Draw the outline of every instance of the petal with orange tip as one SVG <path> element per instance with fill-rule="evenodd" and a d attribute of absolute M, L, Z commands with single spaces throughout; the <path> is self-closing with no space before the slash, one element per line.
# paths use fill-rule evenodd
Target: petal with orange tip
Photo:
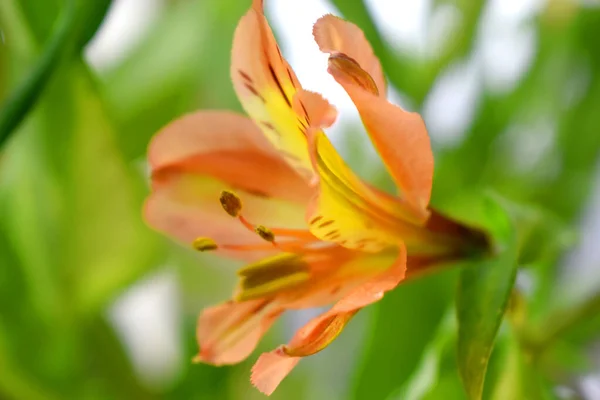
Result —
<path fill-rule="evenodd" d="M 428 217 L 427 208 L 430 199 L 434 164 L 430 142 L 425 125 L 419 114 L 406 111 L 399 107 L 390 103 L 374 89 L 370 83 L 373 79 L 366 68 L 359 61 L 344 53 L 336 51 L 330 44 L 334 42 L 326 23 L 320 29 L 318 24 L 316 30 L 324 33 L 316 36 L 321 48 L 330 53 L 328 72 L 344 87 L 357 108 L 363 123 L 381 157 L 404 197 L 412 206 L 416 215 L 423 219 Z"/>
<path fill-rule="evenodd" d="M 268 300 L 261 299 L 238 303 L 230 301 L 226 303 L 205 309 L 198 319 L 197 338 L 200 348 L 199 354 L 195 357 L 194 361 L 208 363 L 214 365 L 221 365 L 238 363 L 248 357 L 264 334 L 281 314 L 282 310 Z"/>
<path fill-rule="evenodd" d="M 322 17 L 314 24 L 313 31 L 313 35 L 321 51 L 325 53 L 342 53 L 355 60 L 362 68 L 373 82 L 380 96 L 386 98 L 386 84 L 385 79 L 379 59 L 375 55 L 372 48 L 359 27 L 352 23 L 335 16 L 329 14 Z"/>
<path fill-rule="evenodd" d="M 234 36 L 231 66 L 231 76 L 235 90 L 245 110 L 256 123 L 268 139 L 281 153 L 287 162 L 308 179 L 313 176 L 306 146 L 306 118 L 302 110 L 293 110 L 292 99 L 301 86 L 292 69 L 282 55 L 263 12 L 262 1 L 254 0 L 251 8 L 238 24 Z"/>
<path fill-rule="evenodd" d="M 268 395 L 272 393 L 302 357 L 314 354 L 324 349 L 339 335 L 345 326 L 359 310 L 367 305 L 380 300 L 386 292 L 396 287 L 404 278 L 406 270 L 406 249 L 401 245 L 399 256 L 394 264 L 378 276 L 360 286 L 339 301 L 328 311 L 310 321 L 296 333 L 288 345 L 283 346 L 271 352 L 261 355 L 252 370 L 251 381 L 260 391 Z"/>

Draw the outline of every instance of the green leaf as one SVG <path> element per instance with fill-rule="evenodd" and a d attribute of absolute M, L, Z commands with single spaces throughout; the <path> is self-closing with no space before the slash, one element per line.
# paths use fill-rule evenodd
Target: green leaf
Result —
<path fill-rule="evenodd" d="M 411 377 L 404 386 L 396 393 L 389 398 L 389 400 L 420 400 L 426 398 L 430 398 L 433 390 L 437 387 L 443 373 L 443 358 L 445 354 L 450 348 L 454 349 L 456 338 L 456 315 L 452 308 L 446 315 L 438 328 L 434 338 L 428 346 L 422 357 L 418 366 Z M 446 393 L 445 398 L 447 399 L 452 398 Z M 462 392 L 462 390 L 459 383 L 459 391 Z"/>
<path fill-rule="evenodd" d="M 74 277 L 76 303 L 84 310 L 104 305 L 106 300 L 124 285 L 133 281 L 150 268 L 156 266 L 157 259 L 163 255 L 158 237 L 146 226 L 141 217 L 142 203 L 147 189 L 142 185 L 141 175 L 131 170 L 123 159 L 116 144 L 115 131 L 90 78 L 82 65 L 75 65 L 71 73 L 73 103 L 72 152 L 66 161 L 70 167 L 67 178 L 68 200 L 67 226 L 72 227 L 66 232 L 70 245 L 68 261 L 69 274 Z"/>
<path fill-rule="evenodd" d="M 486 398 L 493 400 L 518 399 L 530 399 L 535 400 L 550 399 L 557 398 L 552 389 L 556 382 L 550 383 L 541 373 L 541 368 L 536 368 L 537 364 L 523 348 L 515 331 L 511 329 L 507 329 L 500 340 L 494 353 L 496 357 L 496 366 L 498 375 L 494 384 L 489 393 L 486 390 Z"/>
<path fill-rule="evenodd" d="M 517 239 L 515 231 L 507 214 L 497 201 L 490 197 L 486 197 L 478 201 L 467 202 L 470 218 L 493 237 L 494 254 L 473 262 L 463 268 L 460 278 L 456 302 L 459 327 L 458 336 L 458 361 L 460 374 L 469 399 L 480 400 L 482 395 L 486 371 L 496 335 L 500 326 L 516 276 L 517 254 Z"/>
<path fill-rule="evenodd" d="M 75 9 L 73 1 L 70 1 L 62 14 L 50 39 L 39 60 L 25 79 L 3 103 L 0 109 L 0 148 L 9 136 L 22 120 L 30 109 L 35 103 L 55 69 L 70 42 L 70 36 L 75 24 Z"/>
<path fill-rule="evenodd" d="M 458 270 L 448 269 L 432 275 L 406 282 L 385 296 L 383 300 L 365 310 L 375 314 L 365 342 L 364 354 L 353 379 L 354 389 L 351 398 L 358 399 L 372 398 L 377 399 L 385 398 L 407 382 L 418 365 L 424 351 L 435 336 L 436 330 L 440 324 L 448 307 L 451 303 Z"/>
<path fill-rule="evenodd" d="M 104 0 L 76 4 L 75 0 L 68 0 L 62 10 L 55 27 L 38 60 L 22 81 L 3 103 L 0 109 L 0 148 L 13 131 L 21 122 L 36 102 L 63 57 L 78 53 L 92 36 L 100 25 L 111 1 Z M 11 15 L 5 18 L 20 18 L 16 4 L 9 0 L 0 10 L 11 10 Z"/>
<path fill-rule="evenodd" d="M 107 72 L 103 79 L 105 83 L 103 91 L 121 130 L 128 133 L 117 138 L 128 160 L 144 157 L 150 139 L 158 130 L 175 118 L 198 109 L 209 108 L 240 109 L 229 75 L 230 52 L 236 23 L 248 8 L 251 3 L 235 0 L 224 0 L 217 3 L 197 1 L 175 2 L 167 8 L 149 34 L 122 64 Z"/>

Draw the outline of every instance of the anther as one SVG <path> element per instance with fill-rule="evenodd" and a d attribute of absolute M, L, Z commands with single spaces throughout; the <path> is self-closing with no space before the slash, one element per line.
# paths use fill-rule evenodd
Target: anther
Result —
<path fill-rule="evenodd" d="M 240 198 L 234 193 L 230 191 L 225 190 L 221 192 L 220 198 L 220 202 L 223 208 L 229 215 L 233 217 L 237 217 L 241 211 L 242 207 L 242 203 Z"/>
<path fill-rule="evenodd" d="M 205 237 L 200 237 L 198 238 L 197 238 L 193 241 L 192 246 L 195 250 L 203 252 L 205 251 L 209 251 L 218 249 L 218 246 L 215 241 L 209 238 Z"/>
<path fill-rule="evenodd" d="M 256 225 L 255 232 L 264 240 L 270 242 L 274 242 L 275 238 L 275 236 L 273 232 L 268 228 L 262 225 L 258 225 L 257 227 Z"/>

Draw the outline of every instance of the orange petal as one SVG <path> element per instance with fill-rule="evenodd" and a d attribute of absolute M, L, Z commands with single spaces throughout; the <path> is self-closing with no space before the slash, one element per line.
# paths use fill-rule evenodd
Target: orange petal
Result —
<path fill-rule="evenodd" d="M 325 15 L 316 22 L 313 29 L 313 35 L 321 51 L 325 53 L 342 53 L 355 60 L 362 69 L 371 77 L 377 88 L 380 96 L 386 98 L 386 84 L 381 65 L 378 59 L 375 55 L 362 30 L 354 24 L 332 15 Z"/>
<path fill-rule="evenodd" d="M 306 118 L 303 110 L 294 110 L 292 103 L 294 95 L 301 86 L 292 69 L 282 55 L 271 30 L 263 13 L 262 1 L 254 0 L 252 7 L 240 21 L 234 35 L 231 66 L 231 76 L 235 90 L 244 108 L 260 128 L 268 140 L 278 149 L 289 164 L 295 168 L 305 177 L 312 177 L 312 171 L 306 144 Z"/>
<path fill-rule="evenodd" d="M 254 350 L 260 339 L 282 312 L 267 300 L 261 299 L 239 303 L 229 302 L 205 309 L 198 320 L 197 335 L 200 351 L 194 361 L 209 363 L 215 365 L 232 364 L 244 360 Z"/>
<path fill-rule="evenodd" d="M 248 230 L 222 210 L 219 200 L 221 190 L 232 190 L 238 193 L 244 204 L 244 215 L 251 221 L 269 226 L 295 228 L 305 228 L 304 211 L 310 195 L 310 189 L 306 183 L 291 167 L 286 164 L 249 119 L 233 113 L 223 112 L 202 112 L 186 116 L 170 124 L 155 137 L 150 145 L 149 156 L 152 169 L 153 192 L 146 203 L 145 216 L 150 225 L 190 244 L 198 236 L 207 236 L 219 243 L 236 244 L 264 244 L 263 239 Z"/>
<path fill-rule="evenodd" d="M 251 120 L 239 114 L 227 111 L 202 111 L 186 115 L 170 123 L 154 136 L 149 146 L 148 157 L 152 172 L 153 184 L 159 184 L 174 170 L 196 171 L 207 172 L 217 177 L 255 192 L 274 197 L 285 195 L 303 201 L 310 195 L 310 190 L 304 180 L 284 162 L 280 155 Z M 274 174 L 266 173 L 274 170 L 282 172 Z"/>
<path fill-rule="evenodd" d="M 392 266 L 374 278 L 361 285 L 340 300 L 328 311 L 310 321 L 294 335 L 289 344 L 269 353 L 263 354 L 253 368 L 252 381 L 258 389 L 267 394 L 272 393 L 278 385 L 298 362 L 299 358 L 317 353 L 329 345 L 341 332 L 345 326 L 360 309 L 365 306 L 381 299 L 385 292 L 395 288 L 404 278 L 406 270 L 406 251 L 404 246 L 400 246 L 400 253 Z"/>
<path fill-rule="evenodd" d="M 291 371 L 296 365 L 300 359 L 299 357 L 290 357 L 283 353 L 282 349 L 277 349 L 271 352 L 262 354 L 252 368 L 251 379 L 252 384 L 260 391 L 268 396 L 272 394 L 279 384 Z"/>
<path fill-rule="evenodd" d="M 345 67 L 347 59 L 344 54 L 333 54 L 330 58 L 328 71 L 332 74 L 336 81 L 342 85 L 351 98 L 357 108 L 363 123 L 391 175 L 401 191 L 403 196 L 413 207 L 416 214 L 421 218 L 427 218 L 427 207 L 430 199 L 434 167 L 433 158 L 429 137 L 424 123 L 419 114 L 408 112 L 397 106 L 390 103 L 382 97 L 372 93 L 356 81 L 356 65 L 350 69 Z"/>

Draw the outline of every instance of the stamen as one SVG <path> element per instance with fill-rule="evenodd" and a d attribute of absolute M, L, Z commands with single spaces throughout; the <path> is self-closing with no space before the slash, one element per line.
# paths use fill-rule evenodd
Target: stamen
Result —
<path fill-rule="evenodd" d="M 215 241 L 207 237 L 199 237 L 194 240 L 192 244 L 192 247 L 198 251 L 204 252 L 205 251 L 209 251 L 218 249 L 218 246 Z"/>
<path fill-rule="evenodd" d="M 242 209 L 242 203 L 240 198 L 234 193 L 230 191 L 225 190 L 221 192 L 220 198 L 220 202 L 223 208 L 230 216 L 234 217 L 238 217 Z"/>
<path fill-rule="evenodd" d="M 275 234 L 268 228 L 262 225 L 258 225 L 255 229 L 255 231 L 260 237 L 266 241 L 270 242 L 274 242 L 275 240 Z"/>
<path fill-rule="evenodd" d="M 263 225 L 256 225 L 247 220 L 241 213 L 242 209 L 242 201 L 238 195 L 231 191 L 227 190 L 222 190 L 220 197 L 220 202 L 223 209 L 231 216 L 237 218 L 244 227 L 248 230 L 259 235 L 264 240 L 283 251 L 304 251 L 308 250 L 310 245 L 319 241 L 311 232 L 305 229 L 269 228 Z M 265 245 L 254 244 L 252 245 L 219 245 L 217 248 L 235 250 L 265 250 Z M 281 243 L 275 240 L 278 237 L 286 237 L 295 240 L 286 241 Z"/>

